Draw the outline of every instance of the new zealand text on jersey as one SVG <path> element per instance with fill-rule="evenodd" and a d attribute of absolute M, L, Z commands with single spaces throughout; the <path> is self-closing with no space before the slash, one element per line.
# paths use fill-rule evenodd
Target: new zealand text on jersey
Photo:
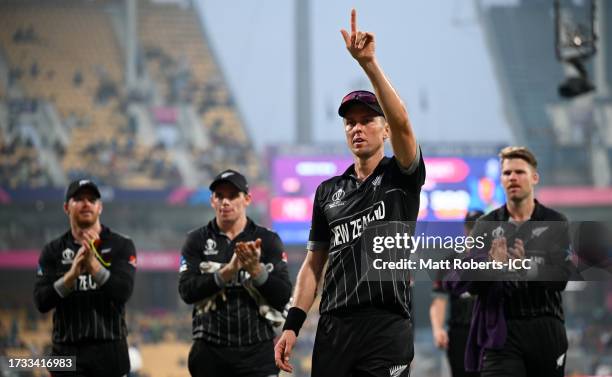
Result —
<path fill-rule="evenodd" d="M 382 201 L 376 203 L 372 206 L 352 216 L 343 219 L 343 222 L 331 228 L 332 237 L 330 250 L 351 242 L 360 236 L 370 222 L 384 219 L 385 215 L 385 203 Z"/>

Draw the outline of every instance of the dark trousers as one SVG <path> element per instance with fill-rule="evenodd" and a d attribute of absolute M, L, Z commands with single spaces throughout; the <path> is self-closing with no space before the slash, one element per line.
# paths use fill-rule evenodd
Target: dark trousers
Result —
<path fill-rule="evenodd" d="M 486 350 L 481 373 L 481 377 L 564 377 L 566 352 L 568 345 L 564 324 L 558 319 L 553 317 L 538 317 L 527 319 L 511 319 L 507 321 L 508 334 L 506 342 L 501 350 Z"/>
<path fill-rule="evenodd" d="M 479 377 L 479 372 L 466 372 L 464 364 L 466 345 L 469 332 L 469 325 L 465 326 L 451 326 L 448 332 L 449 342 L 447 351 L 447 355 L 451 370 L 452 377 Z"/>
<path fill-rule="evenodd" d="M 414 355 L 413 344 L 413 328 L 410 320 L 397 314 L 386 313 L 377 315 L 357 316 L 336 316 L 328 314 L 322 315 L 319 320 L 312 358 L 312 377 L 403 377 L 410 376 L 410 364 Z"/>
<path fill-rule="evenodd" d="M 50 373 L 54 377 L 78 377 L 82 376 L 95 377 L 117 377 L 126 375 L 129 372 L 130 366 L 127 341 L 125 339 L 117 341 L 108 341 L 92 342 L 73 344 L 53 344 L 51 356 L 76 356 L 76 371 L 54 371 Z"/>
<path fill-rule="evenodd" d="M 195 340 L 189 353 L 188 364 L 189 371 L 192 377 L 262 377 L 277 376 L 279 371 L 275 365 L 274 358 L 274 345 L 272 340 L 252 345 L 237 347 L 227 347 L 214 345 L 201 340 Z"/>

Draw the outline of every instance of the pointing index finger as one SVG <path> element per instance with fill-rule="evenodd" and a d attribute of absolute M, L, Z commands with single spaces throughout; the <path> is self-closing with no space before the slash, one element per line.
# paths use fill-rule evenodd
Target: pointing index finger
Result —
<path fill-rule="evenodd" d="M 353 8 L 351 11 L 351 32 L 354 33 L 357 31 L 357 21 L 356 10 Z"/>

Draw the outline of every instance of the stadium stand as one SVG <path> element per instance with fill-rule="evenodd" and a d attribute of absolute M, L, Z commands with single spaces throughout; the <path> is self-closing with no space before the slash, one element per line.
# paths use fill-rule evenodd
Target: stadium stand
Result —
<path fill-rule="evenodd" d="M 8 69 L 7 90 L 1 92 L 0 101 L 9 104 L 30 99 L 39 106 L 34 116 L 43 111 L 56 113 L 60 126 L 68 135 L 64 141 L 45 136 L 48 122 L 37 122 L 31 128 L 42 136 L 42 146 L 35 142 L 34 151 L 20 148 L 23 141 L 16 141 L 14 129 L 23 128 L 23 122 L 13 118 L 5 129 L 2 145 L 18 144 L 2 153 L 16 153 L 8 159 L 22 161 L 15 177 L 8 177 L 7 170 L 16 166 L 4 162 L 0 184 L 6 187 L 42 187 L 54 184 L 58 186 L 75 177 L 89 176 L 106 185 L 130 189 L 154 189 L 184 185 L 193 186 L 204 184 L 219 170 L 231 167 L 245 171 L 250 177 L 258 177 L 258 171 L 253 149 L 236 108 L 206 42 L 204 31 L 195 11 L 172 4 L 156 4 L 143 0 L 138 2 L 140 51 L 139 80 L 149 90 L 136 93 L 126 85 L 123 56 L 125 52 L 121 35 L 122 1 L 71 2 L 59 0 L 51 2 L 29 0 L 24 2 L 0 1 L 0 59 L 5 58 Z M 191 133 L 185 130 L 184 110 L 192 111 L 203 142 L 194 143 Z M 170 125 L 155 118 L 155 112 L 160 108 L 172 109 L 177 114 Z M 45 147 L 58 161 L 58 171 L 49 168 Z M 134 115 L 133 107 L 143 109 L 141 118 Z M 46 162 L 38 165 L 31 160 Z"/>
<path fill-rule="evenodd" d="M 173 5 L 153 5 L 146 1 L 139 1 L 140 26 L 139 35 L 145 55 L 146 65 L 148 70 L 160 87 L 161 98 L 168 104 L 187 103 L 194 105 L 199 118 L 210 140 L 209 147 L 201 148 L 192 145 L 192 158 L 199 170 L 208 171 L 209 175 L 201 178 L 201 183 L 205 183 L 215 172 L 229 167 L 245 171 L 248 176 L 257 177 L 259 173 L 250 142 L 239 115 L 224 81 L 219 67 L 215 65 L 213 56 L 206 39 L 204 29 L 194 11 Z M 168 28 L 160 28 L 159 25 L 168 25 Z"/>
<path fill-rule="evenodd" d="M 191 330 L 191 320 L 189 312 L 179 313 L 172 312 L 162 313 L 135 311 L 128 312 L 128 318 L 130 330 L 128 341 L 130 345 L 138 348 L 142 357 L 142 366 L 139 372 L 141 376 L 160 376 L 169 377 L 186 375 L 187 358 L 191 344 L 190 336 Z M 19 309 L 8 310 L 0 308 L 0 355 L 26 358 L 47 355 L 50 347 L 52 323 L 50 314 L 40 316 L 31 310 Z M 48 375 L 42 370 L 37 370 L 35 376 L 41 376 Z M 0 374 L 5 371 L 0 364 Z"/>
<path fill-rule="evenodd" d="M 49 183 L 49 178 L 39 162 L 39 156 L 36 148 L 31 139 L 24 139 L 20 137 L 16 137 L 9 141 L 0 129 L 0 184 L 13 188 L 26 185 L 32 187 L 46 187 Z"/>

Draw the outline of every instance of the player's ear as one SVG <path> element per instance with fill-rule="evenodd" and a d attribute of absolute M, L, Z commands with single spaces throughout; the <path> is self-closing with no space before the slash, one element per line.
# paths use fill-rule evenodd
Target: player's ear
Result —
<path fill-rule="evenodd" d="M 64 202 L 63 207 L 65 214 L 67 215 L 69 214 L 68 207 L 68 202 Z"/>
<path fill-rule="evenodd" d="M 390 136 L 390 128 L 388 124 L 385 119 L 384 123 L 384 127 L 383 140 L 386 141 Z"/>
<path fill-rule="evenodd" d="M 103 205 L 101 201 L 100 203 L 100 209 L 98 215 L 98 216 L 102 214 L 103 210 Z"/>
<path fill-rule="evenodd" d="M 245 203 L 247 206 L 251 204 L 252 198 L 250 194 L 246 193 L 244 193 L 245 201 Z"/>
<path fill-rule="evenodd" d="M 539 175 L 537 171 L 534 171 L 533 174 L 533 184 L 535 185 L 539 183 L 540 176 Z"/>

